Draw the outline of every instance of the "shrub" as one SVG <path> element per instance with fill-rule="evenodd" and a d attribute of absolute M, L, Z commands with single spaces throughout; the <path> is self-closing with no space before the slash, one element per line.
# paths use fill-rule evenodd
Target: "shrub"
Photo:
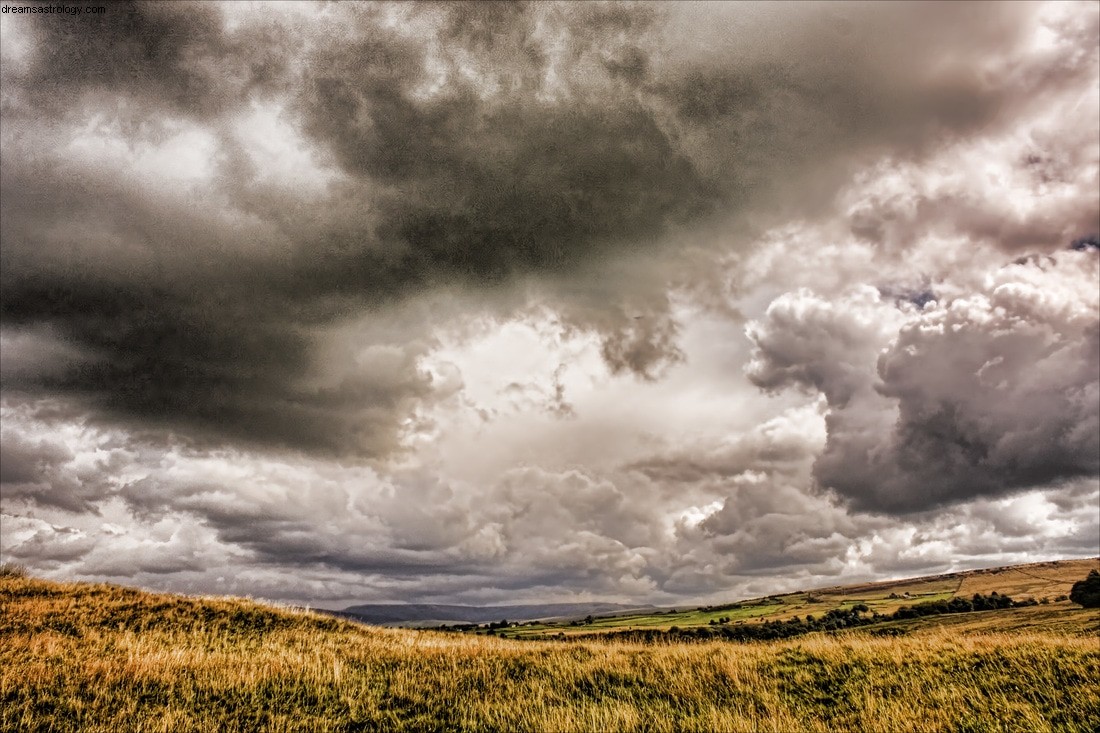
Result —
<path fill-rule="evenodd" d="M 1069 595 L 1069 600 L 1086 608 L 1100 608 L 1100 572 L 1093 568 L 1085 579 L 1074 584 Z"/>

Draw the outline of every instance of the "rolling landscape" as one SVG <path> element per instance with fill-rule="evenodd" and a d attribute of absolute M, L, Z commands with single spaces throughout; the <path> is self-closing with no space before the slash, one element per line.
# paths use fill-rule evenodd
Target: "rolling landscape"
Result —
<path fill-rule="evenodd" d="M 167 731 L 822 731 L 1094 731 L 1100 723 L 1100 610 L 1082 608 L 1066 599 L 1076 581 L 1100 565 L 1100 558 L 1033 564 L 777 596 L 731 608 L 599 619 L 582 639 L 522 640 L 529 626 L 509 639 L 465 633 L 373 627 L 298 609 L 281 608 L 242 599 L 155 594 L 116 586 L 39 580 L 9 568 L 0 578 L 0 703 L 5 731 Z M 718 613 L 763 627 L 760 619 L 863 602 L 885 611 L 934 599 L 998 593 L 1036 605 L 929 616 L 772 641 L 623 641 L 611 630 L 677 624 L 708 624 Z"/>
<path fill-rule="evenodd" d="M 0 0 L 0 733 L 540 732 L 1100 733 L 1100 291 L 1100 2 L 1089 0 L 850 1 L 721 0 Z"/>
<path fill-rule="evenodd" d="M 589 620 L 576 618 L 546 623 L 531 622 L 495 628 L 495 634 L 512 638 L 544 638 L 548 634 L 589 637 L 594 633 L 722 627 L 768 621 L 787 621 L 795 617 L 820 616 L 836 610 L 848 610 L 860 605 L 865 606 L 864 612 L 884 616 L 894 615 L 902 607 L 996 593 L 1020 602 L 1037 604 L 995 611 L 992 616 L 968 617 L 962 621 L 969 628 L 997 629 L 1032 627 L 1056 627 L 1079 633 L 1092 632 L 1100 636 L 1100 618 L 1096 613 L 1083 610 L 1068 602 L 1068 594 L 1073 583 L 1086 577 L 1090 569 L 1100 569 L 1100 558 L 1038 563 L 866 584 L 829 587 L 802 592 L 781 594 L 710 606 L 594 616 Z M 935 620 L 913 621 L 898 619 L 876 623 L 875 630 L 918 627 L 924 625 L 955 625 L 955 620 L 934 613 Z M 498 620 L 508 620 L 497 613 Z"/>

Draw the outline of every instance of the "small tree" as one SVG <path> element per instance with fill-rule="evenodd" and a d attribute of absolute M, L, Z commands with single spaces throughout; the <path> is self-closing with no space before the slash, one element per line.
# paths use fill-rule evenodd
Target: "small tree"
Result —
<path fill-rule="evenodd" d="M 1076 582 L 1073 586 L 1069 595 L 1069 600 L 1086 608 L 1100 608 L 1100 573 L 1096 569 L 1092 569 L 1084 580 Z"/>

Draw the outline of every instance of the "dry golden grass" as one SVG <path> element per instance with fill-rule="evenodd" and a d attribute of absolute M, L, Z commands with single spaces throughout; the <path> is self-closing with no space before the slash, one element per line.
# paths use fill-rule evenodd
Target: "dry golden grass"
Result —
<path fill-rule="evenodd" d="M 1017 598 L 1031 597 L 1036 598 L 1048 597 L 1052 598 L 1062 595 L 1067 595 L 1075 582 L 1083 580 L 1093 568 L 1100 570 L 1100 558 L 1081 559 L 1039 563 L 967 572 L 963 577 L 957 593 L 967 596 L 977 593 L 987 594 L 994 591 Z"/>
<path fill-rule="evenodd" d="M 862 634 L 818 635 L 769 644 L 708 643 L 661 646 L 596 642 L 520 642 L 481 637 L 369 628 L 310 614 L 273 609 L 242 600 L 180 598 L 105 586 L 51 583 L 28 578 L 0 577 L 0 701 L 5 731 L 397 731 L 408 730 L 655 731 L 1095 731 L 1100 724 L 1100 645 L 1095 637 L 1039 632 L 961 634 L 933 627 L 897 639 Z"/>
<path fill-rule="evenodd" d="M 1100 557 L 1054 561 L 960 572 L 943 575 L 834 587 L 813 591 L 814 595 L 827 600 L 864 599 L 870 600 L 884 598 L 890 593 L 900 596 L 907 594 L 918 597 L 941 593 L 969 597 L 977 593 L 987 595 L 994 591 L 1020 600 L 1026 598 L 1053 598 L 1068 594 L 1074 583 L 1085 578 L 1091 569 L 1100 569 Z M 894 611 L 893 607 L 911 602 L 903 598 L 885 610 Z"/>

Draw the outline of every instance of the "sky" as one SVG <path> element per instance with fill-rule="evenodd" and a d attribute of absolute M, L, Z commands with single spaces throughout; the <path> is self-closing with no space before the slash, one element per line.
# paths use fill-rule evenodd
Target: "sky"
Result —
<path fill-rule="evenodd" d="M 46 578 L 106 581 L 175 592 L 242 595 L 326 607 L 375 602 L 531 603 L 600 600 L 667 605 L 710 602 L 859 581 L 1100 554 L 1100 8 L 1098 3 L 609 3 L 109 3 L 104 13 L 15 14 L 4 0 L 0 41 L 0 556 Z"/>

